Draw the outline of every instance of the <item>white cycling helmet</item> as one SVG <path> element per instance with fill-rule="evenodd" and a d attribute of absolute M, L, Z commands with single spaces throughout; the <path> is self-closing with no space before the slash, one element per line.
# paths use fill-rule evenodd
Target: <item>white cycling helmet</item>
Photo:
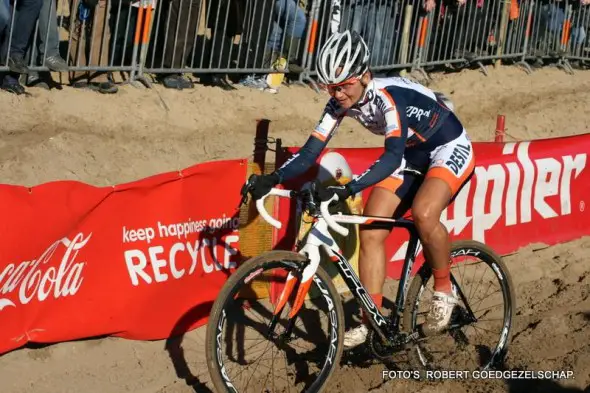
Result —
<path fill-rule="evenodd" d="M 368 69 L 368 64 L 370 55 L 368 47 L 362 38 L 357 32 L 347 30 L 341 33 L 336 33 L 331 36 L 322 48 L 317 59 L 318 74 L 323 83 L 328 84 L 335 84 L 340 83 L 351 77 L 361 75 Z M 338 67 L 342 67 L 341 73 L 337 73 Z"/>

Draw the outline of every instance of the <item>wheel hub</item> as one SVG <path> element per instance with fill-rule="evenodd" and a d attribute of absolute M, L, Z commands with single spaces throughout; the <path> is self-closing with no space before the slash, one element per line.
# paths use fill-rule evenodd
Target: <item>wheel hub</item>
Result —
<path fill-rule="evenodd" d="M 478 320 L 469 314 L 467 310 L 463 307 L 458 306 L 454 308 L 449 325 L 455 328 L 460 328 L 464 326 L 469 325 L 478 321 Z"/>

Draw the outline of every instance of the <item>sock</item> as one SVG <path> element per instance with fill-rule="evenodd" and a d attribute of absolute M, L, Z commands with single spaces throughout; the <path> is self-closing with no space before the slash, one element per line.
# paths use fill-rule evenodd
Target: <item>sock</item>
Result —
<path fill-rule="evenodd" d="M 376 294 L 370 294 L 371 297 L 373 301 L 379 310 L 380 310 L 382 306 L 383 295 L 382 293 L 378 293 Z M 363 309 L 362 314 L 362 320 L 363 324 L 367 325 L 371 324 L 370 323 L 367 316 L 365 311 Z"/>
<path fill-rule="evenodd" d="M 441 269 L 436 269 L 432 268 L 434 279 L 434 290 L 439 292 L 443 292 L 448 294 L 452 293 L 452 287 L 450 277 L 450 265 L 445 268 Z"/>

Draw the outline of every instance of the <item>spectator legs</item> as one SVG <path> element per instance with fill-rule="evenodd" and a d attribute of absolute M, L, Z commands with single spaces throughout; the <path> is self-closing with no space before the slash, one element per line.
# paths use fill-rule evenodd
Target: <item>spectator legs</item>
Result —
<path fill-rule="evenodd" d="M 275 19 L 273 23 L 272 29 L 265 49 L 270 52 L 278 52 L 282 50 L 282 54 L 290 62 L 298 53 L 293 53 L 293 49 L 297 50 L 301 39 L 305 31 L 306 25 L 306 19 L 304 11 L 298 5 L 294 0 L 276 0 L 274 6 L 274 15 Z M 273 60 L 269 52 L 265 58 L 263 66 L 268 68 L 272 64 Z M 280 48 L 283 41 L 283 32 L 285 36 L 284 47 Z"/>
<path fill-rule="evenodd" d="M 68 66 L 64 59 L 60 56 L 59 49 L 59 33 L 57 23 L 55 0 L 43 0 L 43 4 L 39 16 L 39 26 L 37 34 L 37 41 L 31 44 L 31 49 L 27 54 L 27 63 L 29 63 L 31 56 L 34 64 L 45 65 L 52 71 L 59 72 L 68 72 Z M 36 71 L 31 71 L 28 76 L 27 81 L 27 86 L 37 85 L 45 88 L 49 88 L 48 84 L 51 80 L 51 75 L 48 73 L 41 79 Z M 43 79 L 47 79 L 47 84 Z M 34 38 L 32 34 L 31 39 Z"/>
<path fill-rule="evenodd" d="M 233 44 L 228 37 L 222 36 L 223 32 L 218 30 L 216 38 L 214 33 L 210 39 L 205 35 L 200 35 L 198 36 L 196 48 L 200 47 L 203 52 L 202 60 L 202 65 L 205 67 L 209 66 L 209 61 L 215 58 L 219 58 L 219 62 L 217 65 L 212 61 L 211 66 L 221 66 L 223 57 L 222 54 L 229 56 L 229 45 Z M 216 73 L 195 73 L 194 75 L 199 77 L 200 83 L 205 86 L 216 86 L 228 91 L 237 89 L 226 82 L 224 74 Z M 198 48 L 194 58 L 201 57 L 201 53 Z M 214 45 L 213 39 L 215 38 L 219 45 Z M 195 66 L 200 66 L 201 62 L 195 62 Z M 224 47 L 228 49 L 224 54 Z"/>
<path fill-rule="evenodd" d="M 31 34 L 33 33 L 36 21 L 39 15 L 43 0 L 20 0 L 17 5 L 12 34 L 12 39 L 8 56 L 8 65 L 11 71 L 18 73 L 28 73 L 28 68 L 25 62 L 24 57 L 27 50 Z"/>
<path fill-rule="evenodd" d="M 11 19 L 11 11 L 8 0 L 0 0 L 0 39 L 2 39 L 9 26 Z"/>
<path fill-rule="evenodd" d="M 482 9 L 473 3 L 466 3 L 464 10 L 466 10 L 458 16 L 457 30 L 459 30 L 458 34 L 457 43 L 454 56 L 458 58 L 464 57 L 469 62 L 473 61 L 477 56 L 477 50 L 481 54 L 485 55 L 482 48 L 475 48 L 481 45 L 476 40 L 481 40 L 485 35 L 486 39 L 490 31 L 485 31 L 486 21 Z M 485 40 L 481 44 L 485 44 Z"/>
<path fill-rule="evenodd" d="M 169 4 L 168 15 L 164 20 L 169 23 L 164 40 L 165 41 L 163 66 L 167 68 L 171 68 L 180 69 L 185 67 L 187 60 L 192 53 L 193 49 L 193 44 L 199 21 L 199 11 L 201 7 L 201 0 L 171 0 Z M 158 77 L 166 87 L 180 89 L 189 88 L 193 87 L 192 82 L 184 78 L 178 73 L 172 74 L 161 74 Z M 200 17 L 204 18 L 205 14 Z"/>
<path fill-rule="evenodd" d="M 56 7 L 54 0 L 44 0 L 39 17 L 39 35 L 38 37 L 39 41 L 38 50 L 40 55 L 45 55 L 49 58 L 50 57 L 59 56 L 59 33 L 57 23 Z"/>
<path fill-rule="evenodd" d="M 127 66 L 131 65 L 132 61 L 134 31 L 137 21 L 138 13 L 137 8 L 126 4 L 122 6 L 119 1 L 112 1 L 109 20 L 111 35 L 110 50 L 109 55 L 112 51 L 112 56 L 111 63 L 115 66 Z"/>
<path fill-rule="evenodd" d="M 11 14 L 12 10 L 7 0 L 0 0 L 0 56 L 1 59 L 0 64 L 5 65 L 6 63 L 6 56 L 11 18 Z M 24 89 L 19 85 L 17 77 L 8 73 L 0 73 L 1 89 L 9 91 L 18 94 L 22 93 Z"/>
<path fill-rule="evenodd" d="M 388 7 L 387 3 L 381 2 L 375 2 L 370 5 L 368 16 L 367 36 L 373 41 L 368 44 L 371 50 L 371 64 L 375 66 L 386 65 L 388 64 L 388 59 L 391 43 L 387 38 L 383 39 L 383 35 L 393 28 L 394 20 L 391 11 Z"/>
<path fill-rule="evenodd" d="M 77 18 L 74 24 L 70 50 L 71 50 L 72 67 L 83 67 L 91 64 L 96 66 L 105 67 L 109 66 L 109 53 L 110 31 L 108 20 L 109 13 L 107 7 L 107 0 L 100 0 L 90 15 L 90 18 L 84 23 Z M 70 81 L 74 87 L 81 88 L 89 88 L 104 93 L 116 93 L 118 89 L 113 82 L 109 79 L 108 72 L 102 71 L 76 71 L 70 74 Z M 78 10 L 78 1 L 74 1 L 75 6 L 74 10 Z"/>
<path fill-rule="evenodd" d="M 25 93 L 25 88 L 18 82 L 19 74 L 24 74 L 29 72 L 24 57 L 28 47 L 29 38 L 33 31 L 42 5 L 42 0 L 20 0 L 17 4 L 14 23 L 11 32 L 10 23 L 10 7 L 8 10 L 8 19 L 5 24 L 4 34 L 6 38 L 12 34 L 12 38 L 10 44 L 10 50 L 8 50 L 8 39 L 3 40 L 1 52 L 2 64 L 7 64 L 11 72 L 3 73 L 1 89 L 17 94 L 21 94 Z M 2 14 L 6 14 L 6 7 L 1 7 L 3 10 Z M 4 6 L 8 5 L 7 0 L 0 0 L 4 2 Z"/>
<path fill-rule="evenodd" d="M 361 0 L 353 0 L 348 7 L 344 8 L 342 15 L 341 31 L 347 28 L 355 31 L 361 35 L 365 40 L 371 51 L 371 65 L 379 65 L 383 54 L 389 50 L 389 43 L 387 43 L 386 48 L 382 48 L 382 35 L 385 29 L 386 24 L 393 24 L 393 19 L 386 3 L 378 4 L 376 0 L 371 1 Z"/>

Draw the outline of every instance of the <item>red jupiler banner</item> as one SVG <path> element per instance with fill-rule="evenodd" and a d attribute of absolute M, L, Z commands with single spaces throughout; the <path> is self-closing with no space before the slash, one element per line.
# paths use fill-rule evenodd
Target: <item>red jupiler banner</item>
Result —
<path fill-rule="evenodd" d="M 166 173 L 131 183 L 99 188 L 77 182 L 63 181 L 48 183 L 30 188 L 8 185 L 0 185 L 0 199 L 2 252 L 0 258 L 0 354 L 19 347 L 29 342 L 46 343 L 106 335 L 137 339 L 159 339 L 204 324 L 217 293 L 239 260 L 238 205 L 240 198 L 239 192 L 246 175 L 246 159 L 199 164 L 181 171 Z"/>
<path fill-rule="evenodd" d="M 501 254 L 508 254 L 532 243 L 544 243 L 548 245 L 569 241 L 590 234 L 590 211 L 584 202 L 590 197 L 590 171 L 587 167 L 587 155 L 590 150 L 590 134 L 567 137 L 510 143 L 474 143 L 476 162 L 475 176 L 443 213 L 442 219 L 453 239 L 474 239 L 485 243 Z M 317 164 L 298 180 L 284 186 L 286 188 L 297 188 L 306 182 L 322 176 L 322 172 L 352 178 L 364 172 L 381 154 L 382 149 L 376 148 L 348 149 L 336 148 L 324 151 Z M 402 229 L 394 229 L 387 240 L 388 276 L 399 279 L 407 247 L 408 233 Z M 294 239 L 293 225 L 287 225 L 275 233 L 276 245 L 281 248 L 288 248 Z M 286 224 L 293 217 L 294 208 L 288 200 L 281 199 L 278 208 L 278 219 Z M 417 270 L 424 261 L 420 252 L 413 272 Z M 370 191 L 370 187 L 358 196 L 366 201 Z M 287 148 L 288 155 L 296 152 L 298 148 Z"/>

